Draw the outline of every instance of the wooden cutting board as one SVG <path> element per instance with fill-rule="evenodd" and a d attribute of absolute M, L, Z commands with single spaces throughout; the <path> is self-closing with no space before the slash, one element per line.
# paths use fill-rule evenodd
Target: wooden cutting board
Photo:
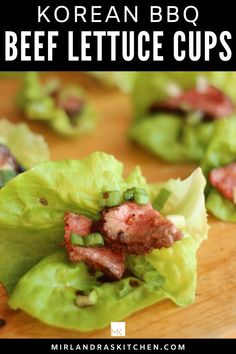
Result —
<path fill-rule="evenodd" d="M 198 283 L 195 303 L 189 307 L 181 308 L 167 300 L 139 312 L 126 319 L 126 337 L 148 337 L 152 338 L 179 337 L 236 337 L 236 225 L 223 223 L 211 217 L 210 224 L 209 239 L 203 243 L 198 253 Z M 124 162 L 126 174 L 135 166 L 140 165 L 146 178 L 151 182 L 163 181 L 172 177 L 179 177 L 183 178 L 190 174 L 196 166 L 191 164 L 183 165 L 170 165 L 160 161 L 150 154 L 145 152 L 127 139 L 127 130 L 132 117 L 132 111 L 129 97 L 114 89 L 105 89 L 92 79 L 78 73 L 57 73 L 63 82 L 79 82 L 86 88 L 100 115 L 100 119 L 96 131 L 90 135 L 70 140 L 56 135 L 41 123 L 30 123 L 31 128 L 36 132 L 44 134 L 50 147 L 52 159 L 75 158 L 82 158 L 94 150 L 98 150 L 113 154 L 120 160 Z M 6 320 L 6 325 L 0 328 L 0 337 L 4 338 L 23 337 L 50 337 L 75 338 L 86 337 L 110 337 L 110 328 L 85 334 L 73 331 L 54 328 L 43 324 L 20 311 L 11 311 L 7 305 L 7 296 L 1 287 L 0 292 L 0 318 Z M 0 116 L 4 116 L 13 121 L 20 121 L 24 119 L 14 104 L 15 95 L 20 86 L 20 79 L 10 78 L 0 78 Z M 46 76 L 56 76 L 48 73 Z"/>

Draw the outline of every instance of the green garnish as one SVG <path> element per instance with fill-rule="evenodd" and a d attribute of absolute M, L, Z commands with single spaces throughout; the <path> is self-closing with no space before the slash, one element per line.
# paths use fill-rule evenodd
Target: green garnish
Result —
<path fill-rule="evenodd" d="M 0 170 L 0 188 L 1 188 L 10 180 L 18 174 L 13 170 L 9 170 L 11 169 L 7 170 Z"/>
<path fill-rule="evenodd" d="M 147 192 L 142 188 L 138 188 L 134 187 L 130 189 L 128 189 L 124 192 L 123 197 L 125 201 L 130 201 L 134 200 L 137 204 L 143 205 L 148 203 L 149 202 L 149 198 Z"/>
<path fill-rule="evenodd" d="M 146 282 L 149 286 L 155 289 L 157 289 L 161 287 L 165 282 L 165 277 L 160 274 L 145 258 L 145 256 L 137 256 L 129 255 L 126 260 L 126 265 L 129 271 L 130 271 L 139 279 Z"/>
<path fill-rule="evenodd" d="M 84 237 L 86 236 L 82 236 L 78 234 L 72 233 L 71 236 L 71 244 L 75 246 L 82 246 L 82 248 L 85 244 L 84 241 Z"/>
<path fill-rule="evenodd" d="M 172 193 L 168 190 L 164 188 L 161 188 L 153 203 L 153 207 L 158 211 L 162 210 L 169 197 L 171 194 Z"/>
<path fill-rule="evenodd" d="M 98 233 L 92 233 L 86 236 L 82 236 L 78 234 L 72 233 L 71 236 L 71 244 L 76 246 L 87 247 L 103 246 L 104 245 L 104 241 L 102 235 Z"/>
<path fill-rule="evenodd" d="M 123 197 L 125 201 L 129 201 L 134 200 L 134 188 L 130 188 L 132 189 L 128 189 L 123 193 Z"/>
<path fill-rule="evenodd" d="M 86 246 L 103 246 L 104 244 L 104 240 L 101 234 L 97 233 L 93 233 L 89 234 L 89 235 L 85 237 L 85 242 Z"/>
<path fill-rule="evenodd" d="M 147 193 L 143 188 L 139 188 L 133 187 L 134 188 L 127 189 L 122 195 L 120 191 L 116 190 L 111 191 L 107 191 L 102 194 L 102 198 L 100 200 L 100 206 L 103 207 L 111 207 L 119 205 L 123 202 L 128 201 L 134 201 L 138 204 L 143 205 L 148 203 L 149 202 L 149 198 Z"/>
<path fill-rule="evenodd" d="M 144 189 L 140 188 L 135 188 L 134 196 L 134 200 L 137 204 L 144 205 L 149 203 L 149 197 L 147 193 Z"/>
<path fill-rule="evenodd" d="M 122 196 L 119 190 L 114 190 L 112 191 L 107 191 L 102 194 L 102 197 L 100 201 L 101 206 L 106 207 L 104 206 L 111 207 L 116 206 L 122 203 Z"/>

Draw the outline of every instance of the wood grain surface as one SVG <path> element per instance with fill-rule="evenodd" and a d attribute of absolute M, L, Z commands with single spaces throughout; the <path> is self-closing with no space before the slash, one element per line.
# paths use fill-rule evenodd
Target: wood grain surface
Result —
<path fill-rule="evenodd" d="M 236 337 L 236 225 L 222 222 L 210 217 L 209 239 L 203 243 L 198 253 L 198 283 L 195 303 L 189 307 L 181 308 L 167 300 L 145 309 L 133 315 L 126 319 L 126 337 L 137 337 L 163 338 L 172 337 L 192 337 L 196 338 L 207 337 Z M 81 158 L 93 151 L 98 150 L 113 154 L 125 164 L 125 173 L 130 172 L 136 164 L 141 166 L 143 173 L 150 182 L 163 181 L 171 177 L 186 177 L 196 166 L 189 164 L 170 165 L 159 160 L 155 157 L 141 149 L 127 140 L 127 130 L 132 118 L 132 109 L 129 97 L 115 89 L 104 88 L 92 79 L 80 73 L 47 73 L 45 77 L 60 76 L 62 82 L 71 82 L 80 83 L 87 90 L 99 113 L 100 117 L 97 128 L 92 134 L 70 140 L 59 136 L 50 131 L 47 127 L 39 123 L 30 123 L 31 128 L 35 131 L 44 135 L 50 147 L 52 159 Z M 0 288 L 0 318 L 6 321 L 5 326 L 0 327 L 0 337 L 4 338 L 25 337 L 23 338 L 48 337 L 76 338 L 85 337 L 91 338 L 110 337 L 110 329 L 101 330 L 88 333 L 84 333 L 54 328 L 43 324 L 22 312 L 9 309 L 7 305 L 7 296 L 3 288 Z M 0 115 L 14 122 L 25 120 L 15 105 L 15 95 L 20 86 L 20 78 L 0 78 Z"/>

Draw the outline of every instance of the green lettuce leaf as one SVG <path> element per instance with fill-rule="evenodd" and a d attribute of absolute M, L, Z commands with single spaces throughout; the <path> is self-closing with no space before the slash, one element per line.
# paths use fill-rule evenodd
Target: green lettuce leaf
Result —
<path fill-rule="evenodd" d="M 234 116 L 229 119 L 223 119 L 216 122 L 215 125 L 211 140 L 201 164 L 203 171 L 206 175 L 214 168 L 223 166 L 228 164 L 235 160 L 236 156 L 236 141 L 235 137 L 236 133 L 236 116 Z"/>
<path fill-rule="evenodd" d="M 14 124 L 9 121 L 5 119 L 0 119 L 0 142 L 8 147 L 19 162 L 24 168 L 28 169 L 39 163 L 43 161 L 49 160 L 49 151 L 48 146 L 43 136 L 34 133 L 30 130 L 26 124 L 22 123 Z"/>
<path fill-rule="evenodd" d="M 134 123 L 129 132 L 130 138 L 137 142 L 146 149 L 157 155 L 162 159 L 172 162 L 193 161 L 199 162 L 203 157 L 214 127 L 214 123 L 205 123 L 191 124 L 187 123 L 185 119 L 173 114 L 154 114 L 156 115 L 148 116 L 141 120 Z"/>
<path fill-rule="evenodd" d="M 12 290 L 19 278 L 42 258 L 58 250 L 59 245 L 63 240 L 63 215 L 66 210 L 86 215 L 95 219 L 99 217 L 100 206 L 99 201 L 102 192 L 108 190 L 119 190 L 123 191 L 134 186 L 148 188 L 146 181 L 141 175 L 140 169 L 136 169 L 125 180 L 122 175 L 124 166 L 112 156 L 101 153 L 93 153 L 86 159 L 79 161 L 75 160 L 57 161 L 46 162 L 38 165 L 8 182 L 5 187 L 0 190 L 0 227 L 1 231 L 0 254 L 0 279 L 8 290 Z"/>
<path fill-rule="evenodd" d="M 197 274 L 196 269 L 197 265 L 196 258 L 196 252 L 201 242 L 207 238 L 208 225 L 207 224 L 207 217 L 205 209 L 205 200 L 203 192 L 205 185 L 205 180 L 199 167 L 192 175 L 183 181 L 179 180 L 170 180 L 165 183 L 151 186 L 150 193 L 152 197 L 158 194 L 162 187 L 172 192 L 162 210 L 162 214 L 166 216 L 171 215 L 180 215 L 184 216 L 186 221 L 185 226 L 182 230 L 185 236 L 183 240 L 174 243 L 172 247 L 167 249 L 155 250 L 151 253 L 145 256 L 146 260 L 166 279 L 162 289 L 166 293 L 166 297 L 170 299 L 180 306 L 185 306 L 193 302 L 195 297 Z"/>
<path fill-rule="evenodd" d="M 10 306 L 15 309 L 19 308 L 49 324 L 86 331 L 106 326 L 112 321 L 119 321 L 130 314 L 165 298 L 170 299 L 179 305 L 184 306 L 194 301 L 196 282 L 196 252 L 200 244 L 207 236 L 207 224 L 203 193 L 205 180 L 199 168 L 187 180 L 173 180 L 157 185 L 148 185 L 137 168 L 127 179 L 122 178 L 123 166 L 114 157 L 101 153 L 94 153 L 86 159 L 79 161 L 59 161 L 42 163 L 11 181 L 0 191 L 0 225 L 1 229 L 0 258 L 0 279 L 10 292 L 19 279 L 9 301 Z M 51 255 L 38 263 L 39 260 L 53 252 L 58 252 L 59 246 L 63 239 L 63 213 L 68 210 L 84 214 L 96 219 L 99 215 L 99 201 L 101 193 L 106 190 L 125 190 L 132 187 L 145 188 L 153 202 L 161 188 L 167 188 L 171 193 L 161 213 L 165 216 L 181 215 L 186 220 L 183 231 L 185 238 L 175 243 L 170 249 L 155 250 L 144 258 L 128 259 L 129 269 L 133 270 L 138 278 L 129 276 L 113 283 L 101 283 L 98 273 L 93 278 L 84 264 L 70 264 L 63 253 Z M 81 290 L 93 298 L 93 305 L 81 308 L 75 305 L 76 297 Z"/>
<path fill-rule="evenodd" d="M 205 207 L 205 203 L 204 190 L 206 182 L 201 169 L 197 168 L 189 177 L 184 180 L 176 179 L 171 179 L 165 183 L 150 185 L 150 191 L 149 191 L 152 201 L 162 188 L 164 188 L 171 192 L 171 194 L 161 211 L 162 215 L 166 216 L 173 215 L 180 215 L 184 216 L 186 220 L 185 227 L 182 231 L 191 236 L 198 245 L 207 238 L 208 225 L 207 224 L 207 217 Z"/>
<path fill-rule="evenodd" d="M 79 86 L 70 86 L 62 89 L 65 95 L 65 92 L 71 93 L 75 96 L 82 97 L 85 101 L 85 106 L 82 111 L 77 117 L 73 117 L 73 123 L 63 108 L 57 107 L 54 99 L 51 94 L 55 90 L 59 88 L 60 84 L 57 80 L 50 80 L 45 85 L 41 84 L 38 72 L 26 72 L 24 76 L 24 85 L 18 97 L 18 105 L 24 112 L 27 118 L 34 120 L 41 120 L 46 122 L 57 132 L 66 136 L 76 136 L 87 132 L 94 128 L 97 118 L 97 116 L 93 107 L 89 101 L 85 96 L 85 94 Z"/>
<path fill-rule="evenodd" d="M 236 207 L 234 203 L 227 199 L 219 193 L 216 189 L 212 188 L 209 193 L 206 200 L 206 206 L 209 211 L 216 217 L 224 221 L 231 222 L 236 222 Z"/>
<path fill-rule="evenodd" d="M 58 253 L 46 258 L 28 272 L 18 283 L 10 299 L 9 304 L 13 309 L 19 308 L 48 324 L 71 329 L 76 329 L 82 331 L 89 331 L 105 327 L 112 321 L 118 321 L 139 310 L 165 298 L 165 295 L 162 290 L 155 290 L 149 287 L 147 283 L 140 281 L 133 277 L 128 277 L 116 282 L 110 283 L 102 283 L 97 280 L 97 276 L 102 274 L 97 274 L 93 277 L 89 274 L 88 267 L 82 263 L 75 265 L 69 264 L 65 255 Z M 79 308 L 76 304 L 76 297 L 79 291 L 88 294 L 92 293 L 95 298 L 94 305 Z"/>
<path fill-rule="evenodd" d="M 210 143 L 207 149 L 206 153 L 202 162 L 202 168 L 204 173 L 207 177 L 210 171 L 214 168 L 221 167 L 230 163 L 236 160 L 236 117 L 234 117 L 216 122 L 215 126 Z M 207 208 L 213 215 L 222 220 L 230 222 L 236 222 L 236 206 L 229 200 L 225 198 L 211 185 L 209 181 L 206 189 L 207 197 L 206 204 Z"/>

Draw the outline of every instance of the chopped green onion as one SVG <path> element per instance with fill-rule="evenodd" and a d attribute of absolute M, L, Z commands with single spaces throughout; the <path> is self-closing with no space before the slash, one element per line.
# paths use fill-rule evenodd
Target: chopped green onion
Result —
<path fill-rule="evenodd" d="M 101 199 L 100 200 L 100 205 L 103 207 L 111 207 L 119 205 L 123 202 L 126 201 L 134 201 L 138 204 L 143 205 L 148 203 L 149 202 L 149 198 L 147 193 L 144 189 L 140 188 L 132 187 L 134 188 L 127 189 L 122 195 L 120 191 L 117 190 L 109 191 L 104 192 Z"/>
<path fill-rule="evenodd" d="M 71 236 L 71 244 L 77 246 L 84 247 L 88 247 L 103 246 L 104 244 L 104 240 L 101 234 L 97 233 L 92 233 L 86 236 L 82 236 L 78 234 L 72 233 Z"/>
<path fill-rule="evenodd" d="M 79 246 L 83 246 L 81 247 L 85 246 L 84 237 L 85 239 L 85 237 L 78 234 L 72 233 L 71 236 L 71 244 L 74 245 Z"/>
<path fill-rule="evenodd" d="M 129 201 L 134 200 L 134 192 L 135 188 L 130 188 L 132 189 L 128 189 L 123 193 L 123 197 L 125 201 Z"/>
<path fill-rule="evenodd" d="M 100 205 L 104 207 L 106 206 L 108 207 L 112 207 L 121 204 L 122 200 L 122 196 L 120 192 L 121 191 L 115 190 L 111 191 L 108 191 L 104 192 L 100 201 Z"/>
<path fill-rule="evenodd" d="M 162 210 L 169 197 L 171 194 L 172 193 L 168 190 L 164 188 L 161 188 L 153 203 L 153 207 L 158 211 Z"/>
<path fill-rule="evenodd" d="M 128 255 L 126 261 L 126 265 L 127 269 L 131 272 L 139 279 L 146 282 L 148 287 L 152 287 L 152 288 L 156 289 L 160 287 L 164 284 L 165 280 L 165 277 L 158 272 L 146 259 L 145 256 L 140 256 Z"/>
<path fill-rule="evenodd" d="M 133 188 L 126 190 L 123 195 L 125 201 L 129 201 L 133 200 L 138 204 L 143 205 L 148 203 L 149 202 L 149 198 L 147 193 L 144 189 L 140 188 L 133 187 Z"/>
<path fill-rule="evenodd" d="M 149 197 L 147 193 L 144 189 L 138 188 L 137 187 L 134 193 L 134 200 L 137 204 L 144 205 L 149 203 Z"/>
<path fill-rule="evenodd" d="M 7 182 L 17 175 L 17 174 L 14 170 L 8 169 L 10 170 L 0 170 L 0 188 L 4 186 Z"/>
<path fill-rule="evenodd" d="M 92 233 L 84 237 L 85 241 L 85 243 L 86 247 L 97 246 L 103 246 L 104 244 L 104 240 L 101 234 L 97 233 Z"/>

